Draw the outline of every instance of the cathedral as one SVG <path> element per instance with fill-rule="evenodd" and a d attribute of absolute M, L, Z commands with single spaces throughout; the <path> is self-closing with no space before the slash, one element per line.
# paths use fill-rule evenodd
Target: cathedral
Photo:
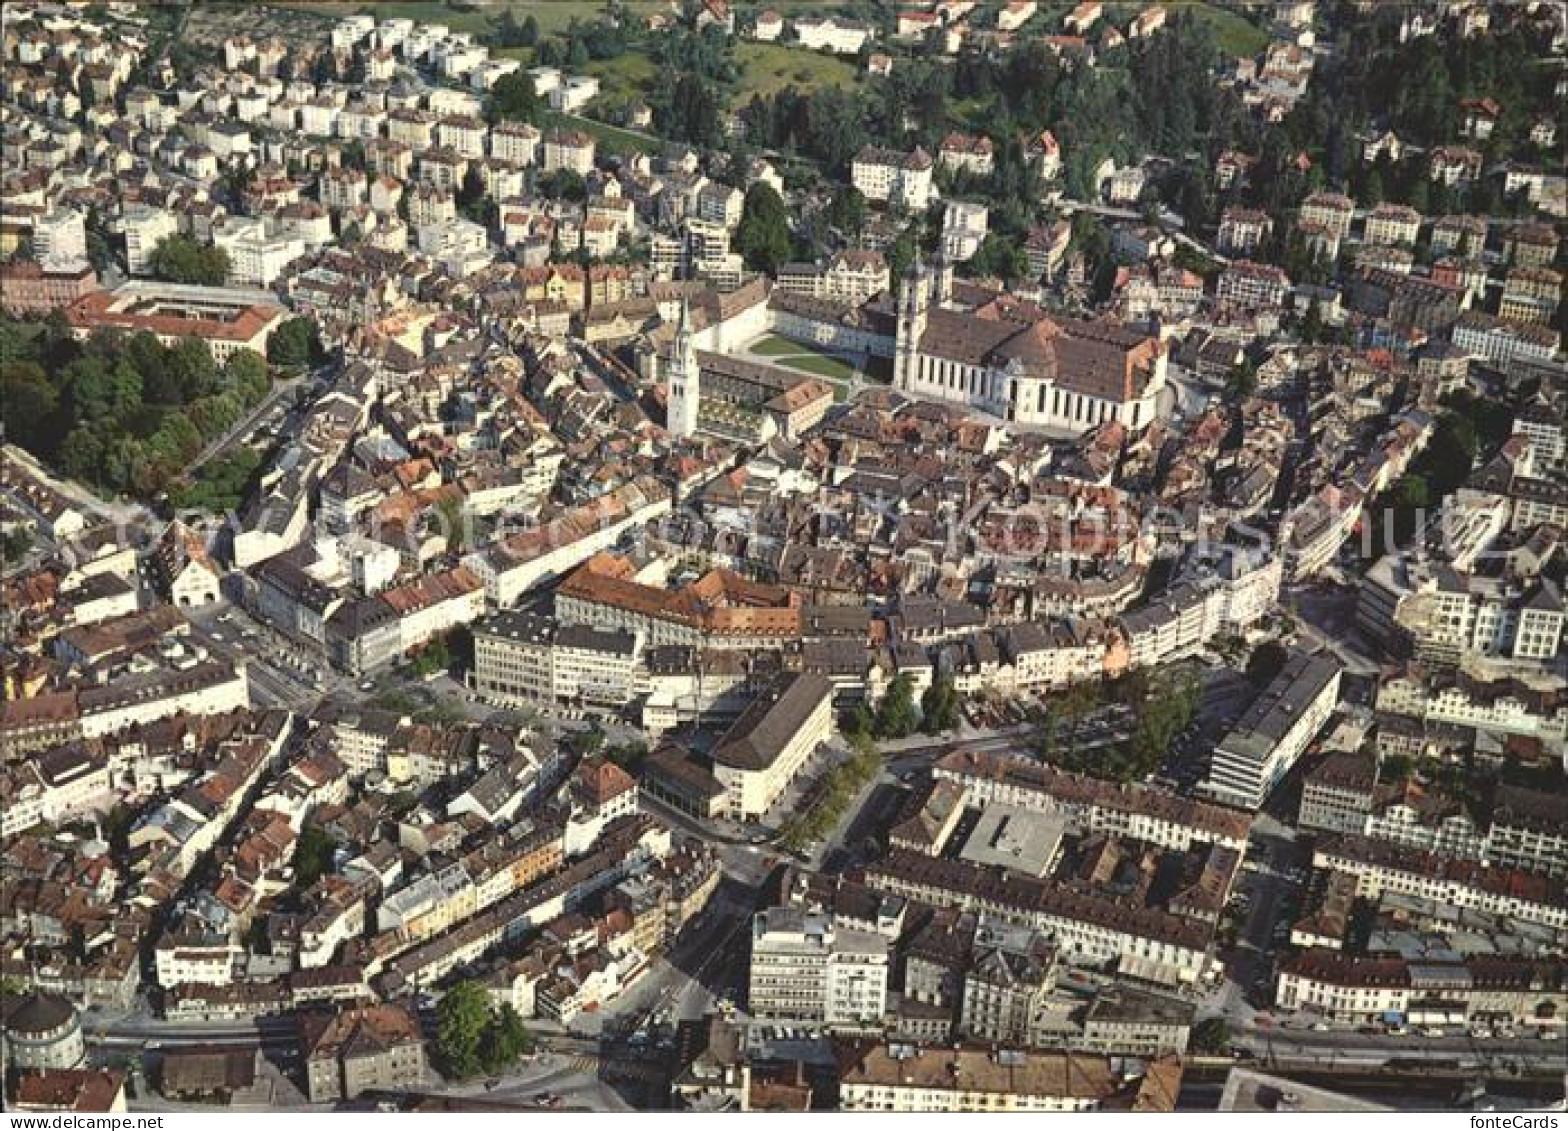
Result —
<path fill-rule="evenodd" d="M 894 387 L 911 395 L 955 403 L 1019 426 L 1079 435 L 1113 418 L 1135 432 L 1153 422 L 1166 375 L 1167 347 L 1158 338 L 1109 323 L 1055 317 L 1033 302 L 954 281 L 945 256 L 932 272 L 917 260 L 899 292 L 894 369 Z"/>

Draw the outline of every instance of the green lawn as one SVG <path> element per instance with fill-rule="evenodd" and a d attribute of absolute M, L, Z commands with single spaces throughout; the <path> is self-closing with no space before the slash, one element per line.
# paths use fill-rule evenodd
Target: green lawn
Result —
<path fill-rule="evenodd" d="M 610 59 L 592 61 L 584 69 L 586 73 L 600 79 L 602 97 L 612 101 L 645 101 L 657 75 L 655 63 L 648 55 L 640 52 L 630 52 Z"/>
<path fill-rule="evenodd" d="M 584 132 L 594 136 L 601 146 L 612 152 L 634 152 L 657 153 L 662 144 L 657 140 L 588 118 L 573 116 L 547 111 L 542 116 L 540 124 L 542 128 L 560 127 Z"/>
<path fill-rule="evenodd" d="M 763 356 L 774 357 L 814 352 L 811 348 L 775 335 L 770 334 L 751 344 L 748 348 L 753 352 Z"/>
<path fill-rule="evenodd" d="M 1223 52 L 1237 58 L 1249 58 L 1260 54 L 1268 44 L 1269 38 L 1267 33 L 1237 13 L 1215 7 L 1207 3 L 1193 3 L 1181 6 L 1181 10 L 1189 11 L 1195 18 L 1210 24 L 1214 29 L 1219 47 Z"/>
<path fill-rule="evenodd" d="M 780 358 L 779 362 L 781 366 L 816 375 L 835 381 L 848 381 L 854 375 L 854 368 L 848 363 L 838 358 L 825 355 L 803 355 Z"/>
<path fill-rule="evenodd" d="M 421 24 L 440 24 L 457 31 L 480 32 L 488 26 L 490 10 L 461 11 L 452 9 L 440 0 L 345 0 L 278 0 L 273 6 L 309 12 L 318 15 L 340 18 L 364 12 L 372 13 L 377 19 L 406 18 Z"/>
<path fill-rule="evenodd" d="M 739 42 L 735 49 L 735 58 L 743 69 L 734 100 L 735 105 L 745 104 L 756 94 L 768 96 L 792 86 L 806 93 L 824 84 L 845 88 L 855 85 L 857 74 L 854 62 L 790 45 L 748 42 Z"/>
<path fill-rule="evenodd" d="M 550 35 L 564 32 L 573 20 L 590 21 L 604 14 L 604 0 L 487 0 L 473 10 L 455 10 L 442 0 L 290 0 L 275 0 L 278 6 L 308 10 L 325 15 L 340 17 L 368 10 L 378 18 L 407 18 L 428 24 L 441 24 L 458 31 L 483 31 L 504 7 L 510 7 L 521 21 L 532 14 L 542 34 Z M 658 0 L 628 0 L 625 6 L 639 20 L 662 6 Z"/>

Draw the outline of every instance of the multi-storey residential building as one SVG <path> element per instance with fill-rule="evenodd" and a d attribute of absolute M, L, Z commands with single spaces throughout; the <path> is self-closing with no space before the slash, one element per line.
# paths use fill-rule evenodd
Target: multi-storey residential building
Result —
<path fill-rule="evenodd" d="M 562 129 L 553 129 L 544 135 L 542 168 L 546 173 L 566 168 L 581 175 L 586 175 L 593 170 L 595 155 L 595 143 L 591 136 L 582 132 Z"/>
<path fill-rule="evenodd" d="M 131 276 L 151 274 L 153 254 L 158 244 L 164 239 L 178 233 L 178 223 L 175 217 L 164 210 L 143 205 L 136 205 L 126 209 L 121 223 L 126 246 L 127 270 Z"/>
<path fill-rule="evenodd" d="M 1260 808 L 1272 790 L 1285 776 L 1331 714 L 1338 699 L 1341 671 L 1339 664 L 1330 658 L 1297 653 L 1289 659 L 1281 672 L 1217 746 L 1203 791 L 1215 799 L 1253 810 Z"/>
<path fill-rule="evenodd" d="M 1459 316 L 1452 329 L 1452 339 L 1454 346 L 1470 355 L 1498 363 L 1506 369 L 1520 362 L 1549 363 L 1557 353 L 1557 335 L 1547 327 L 1510 321 L 1470 309 Z"/>
<path fill-rule="evenodd" d="M 527 123 L 501 122 L 492 127 L 490 134 L 490 155 L 495 158 L 524 166 L 534 165 L 538 159 L 541 134 L 537 128 Z"/>
<path fill-rule="evenodd" d="M 1563 278 L 1558 272 L 1547 267 L 1516 267 L 1508 271 L 1499 303 L 1499 316 L 1512 321 L 1547 326 L 1552 323 L 1563 295 Z"/>
<path fill-rule="evenodd" d="M 994 144 L 988 137 L 952 132 L 944 138 L 938 150 L 938 160 L 944 168 L 966 172 L 975 176 L 989 176 L 994 166 Z"/>
<path fill-rule="evenodd" d="M 1113 786 L 1096 778 L 1062 772 L 1046 765 L 966 749 L 945 755 L 933 766 L 933 777 L 964 787 L 967 804 L 1001 803 L 1063 814 L 1076 831 L 1087 834 L 1118 834 L 1184 852 L 1195 842 L 1210 843 L 1240 851 L 1245 848 L 1251 821 L 1244 813 L 1142 785 Z"/>
<path fill-rule="evenodd" d="M 1430 244 L 1434 256 L 1453 256 L 1468 258 L 1479 256 L 1484 249 L 1487 240 L 1488 224 L 1484 217 L 1469 215 L 1450 215 L 1439 218 L 1433 225 Z"/>
<path fill-rule="evenodd" d="M 868 146 L 860 151 L 853 160 L 851 174 L 852 184 L 870 201 L 891 204 L 907 212 L 923 212 L 929 205 L 931 197 L 933 161 L 923 149 L 917 148 L 909 154 Z"/>
<path fill-rule="evenodd" d="M 307 1014 L 300 1022 L 301 1042 L 309 1098 L 314 1104 L 354 1099 L 366 1091 L 401 1089 L 424 1079 L 427 1072 L 423 1035 L 417 1020 L 400 1006 L 386 1005 L 349 1009 L 334 1015 Z"/>
<path fill-rule="evenodd" d="M 1348 240 L 1355 211 L 1355 202 L 1344 195 L 1326 192 L 1319 192 L 1309 195 L 1302 203 L 1298 219 L 1302 225 L 1314 225 L 1324 230 L 1337 241 Z"/>
<path fill-rule="evenodd" d="M 1246 257 L 1252 255 L 1269 238 L 1273 225 L 1267 214 L 1256 210 L 1237 207 L 1225 208 L 1222 214 L 1217 236 L 1217 249 L 1225 254 Z"/>
<path fill-rule="evenodd" d="M 1323 949 L 1314 949 L 1282 961 L 1275 996 L 1276 1005 L 1285 1010 L 1297 1010 L 1342 1025 L 1378 1024 L 1415 1025 L 1496 1022 L 1533 1027 L 1557 1016 L 1568 1003 L 1568 989 L 1561 964 L 1511 957 L 1474 958 L 1464 962 L 1412 962 L 1399 957 L 1346 955 Z"/>
<path fill-rule="evenodd" d="M 1014 1046 L 1036 1047 L 1049 1042 L 1054 1021 L 1049 1015 L 1049 1000 L 1056 985 L 1057 955 L 1048 941 L 1029 928 L 982 924 L 976 934 L 971 961 L 964 973 L 959 1028 L 962 1035 L 972 1039 Z"/>
<path fill-rule="evenodd" d="M 637 637 L 629 632 L 559 624 L 553 620 L 525 613 L 506 613 L 474 626 L 475 658 L 473 685 L 481 696 L 500 703 L 549 703 L 567 707 L 620 709 L 637 695 L 640 647 Z"/>
<path fill-rule="evenodd" d="M 1364 235 L 1367 243 L 1393 246 L 1398 245 L 1413 245 L 1417 239 L 1422 221 L 1421 214 L 1411 207 L 1394 204 L 1382 204 L 1373 209 L 1366 217 Z"/>
<path fill-rule="evenodd" d="M 843 55 L 857 55 L 868 40 L 873 37 L 873 30 L 864 24 L 831 16 L 816 17 L 803 15 L 796 18 L 792 25 L 797 40 L 805 48 Z M 759 31 L 763 25 L 759 19 Z"/>
<path fill-rule="evenodd" d="M 1358 836 L 1345 835 L 1322 838 L 1314 852 L 1314 866 L 1350 873 L 1358 877 L 1358 897 L 1373 899 L 1386 892 L 1433 900 L 1457 908 L 1469 908 L 1561 930 L 1568 925 L 1568 895 L 1561 882 L 1545 874 L 1523 872 L 1517 869 L 1446 858 L 1424 851 Z"/>
<path fill-rule="evenodd" d="M 751 1015 L 761 1020 L 793 1021 L 842 1028 L 880 1030 L 886 1010 L 886 988 L 889 965 L 889 941 L 884 935 L 838 925 L 830 914 L 778 906 L 755 914 L 752 926 L 748 1005 Z"/>
<path fill-rule="evenodd" d="M 1252 309 L 1267 309 L 1279 307 L 1290 288 L 1290 280 L 1283 270 L 1272 265 L 1241 259 L 1232 262 L 1221 273 L 1216 289 L 1216 297 L 1221 301 Z"/>
<path fill-rule="evenodd" d="M 31 237 L 33 257 L 55 270 L 77 267 L 87 262 L 87 247 L 85 217 L 78 209 L 66 207 L 57 209 L 34 220 Z"/>
<path fill-rule="evenodd" d="M 1110 894 L 1101 895 L 1050 878 L 1040 879 L 982 865 L 895 849 L 865 868 L 866 883 L 877 890 L 942 907 L 953 907 L 1039 930 L 1051 937 L 1065 959 L 1093 965 L 1114 960 L 1157 974 L 1159 980 L 1174 984 L 1199 981 L 1209 968 L 1210 926 L 1160 908 L 1130 907 Z"/>
<path fill-rule="evenodd" d="M 1302 828 L 1353 834 L 1363 833 L 1372 806 L 1377 779 L 1377 765 L 1374 755 L 1349 752 L 1336 752 L 1303 776 L 1298 822 Z"/>

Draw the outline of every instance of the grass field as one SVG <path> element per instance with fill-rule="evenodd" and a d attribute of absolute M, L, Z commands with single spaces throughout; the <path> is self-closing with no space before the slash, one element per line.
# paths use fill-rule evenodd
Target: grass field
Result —
<path fill-rule="evenodd" d="M 792 86 L 806 93 L 824 84 L 845 88 L 855 85 L 857 74 L 855 64 L 844 59 L 789 45 L 744 42 L 736 44 L 735 55 L 743 70 L 734 101 L 737 105 L 746 103 L 754 94 L 771 95 Z"/>
<path fill-rule="evenodd" d="M 610 100 L 646 100 L 647 94 L 654 83 L 657 72 L 653 60 L 645 54 L 629 52 L 613 58 L 592 61 L 584 69 L 587 74 L 600 78 L 602 95 Z"/>
<path fill-rule="evenodd" d="M 1237 13 L 1221 9 L 1206 3 L 1192 3 L 1179 6 L 1178 10 L 1190 12 L 1195 18 L 1208 23 L 1214 28 L 1219 48 L 1227 54 L 1237 58 L 1249 58 L 1260 54 L 1269 42 L 1268 34 Z"/>
<path fill-rule="evenodd" d="M 771 359 L 774 364 L 828 379 L 835 384 L 835 395 L 838 400 L 845 399 L 848 387 L 841 383 L 851 380 L 855 373 L 854 365 L 838 356 L 823 352 L 811 346 L 785 339 L 776 335 L 767 335 L 750 344 L 748 348 L 753 354 Z"/>
<path fill-rule="evenodd" d="M 771 357 L 788 356 L 812 351 L 807 347 L 774 335 L 770 334 L 754 342 L 748 347 L 750 351 L 763 356 Z"/>
<path fill-rule="evenodd" d="M 532 14 L 542 35 L 562 33 L 573 20 L 586 21 L 599 17 L 606 8 L 602 0 L 488 0 L 473 10 L 455 10 L 442 0 L 282 0 L 275 0 L 275 6 L 304 10 L 337 17 L 368 11 L 378 18 L 410 18 L 422 23 L 438 23 L 458 31 L 483 31 L 504 8 L 510 7 L 520 21 Z M 625 6 L 636 16 L 641 17 L 660 7 L 658 0 L 628 0 Z"/>
<path fill-rule="evenodd" d="M 661 143 L 657 140 L 588 118 L 564 115 L 551 111 L 543 114 L 540 125 L 545 128 L 555 126 L 582 131 L 595 137 L 599 144 L 610 151 L 656 153 L 661 149 Z"/>
<path fill-rule="evenodd" d="M 782 366 L 829 379 L 835 382 L 845 382 L 853 377 L 855 370 L 850 364 L 836 357 L 824 355 L 803 355 L 780 358 L 778 363 Z M 837 399 L 843 400 L 844 391 L 842 387 L 835 390 Z"/>

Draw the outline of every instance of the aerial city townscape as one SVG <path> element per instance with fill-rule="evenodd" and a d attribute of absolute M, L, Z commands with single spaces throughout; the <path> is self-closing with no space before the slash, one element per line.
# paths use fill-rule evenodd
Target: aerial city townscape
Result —
<path fill-rule="evenodd" d="M 1334 0 L 624 0 L 205 3 L 5 2 L 0 50 L 0 542 L 0 970 L 4 1105 L 9 1112 L 879 1112 L 1514 1111 L 1561 1107 L 1568 1060 L 1568 480 L 1563 289 L 1568 2 Z"/>

